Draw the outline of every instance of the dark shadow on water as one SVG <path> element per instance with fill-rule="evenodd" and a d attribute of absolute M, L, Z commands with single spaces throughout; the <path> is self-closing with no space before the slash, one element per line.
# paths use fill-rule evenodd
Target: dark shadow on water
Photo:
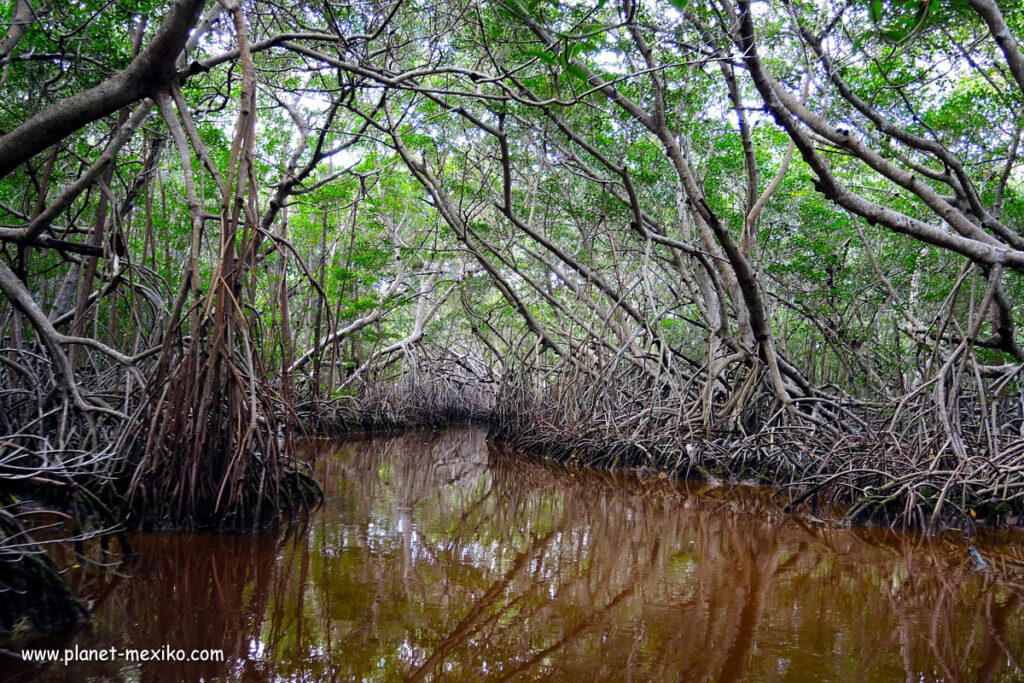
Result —
<path fill-rule="evenodd" d="M 112 572 L 89 570 L 73 578 L 75 590 L 94 605 L 95 625 L 59 647 L 224 649 L 225 663 L 83 663 L 49 666 L 40 680 L 234 680 L 681 680 L 1021 680 L 1024 648 L 1024 549 L 997 537 L 978 544 L 991 569 L 976 572 L 959 537 L 937 539 L 811 524 L 781 512 L 768 490 L 715 488 L 632 474 L 570 469 L 487 445 L 481 429 L 316 443 L 313 447 L 328 501 L 303 524 L 263 535 L 137 534 L 139 559 Z"/>

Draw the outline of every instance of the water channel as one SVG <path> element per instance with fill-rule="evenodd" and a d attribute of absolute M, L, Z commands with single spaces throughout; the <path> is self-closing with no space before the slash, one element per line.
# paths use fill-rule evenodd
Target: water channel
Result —
<path fill-rule="evenodd" d="M 958 534 L 933 538 L 821 524 L 782 512 L 767 489 L 716 487 L 635 474 L 569 469 L 489 445 L 478 427 L 317 444 L 316 462 L 328 499 L 307 521 L 280 532 L 249 535 L 146 533 L 132 536 L 141 557 L 113 570 L 82 569 L 71 581 L 96 611 L 95 622 L 62 648 L 223 648 L 224 663 L 96 662 L 49 666 L 35 680 L 177 681 L 182 680 L 301 681 L 364 680 L 769 681 L 1022 680 L 1024 673 L 1024 539 L 993 533 L 976 542 L 990 567 L 978 571 Z"/>

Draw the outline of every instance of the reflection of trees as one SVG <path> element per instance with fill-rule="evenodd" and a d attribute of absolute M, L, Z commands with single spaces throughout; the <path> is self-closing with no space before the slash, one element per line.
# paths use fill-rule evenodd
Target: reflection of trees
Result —
<path fill-rule="evenodd" d="M 618 473 L 570 470 L 493 450 L 486 470 L 472 433 L 453 432 L 426 451 L 419 436 L 396 441 L 376 453 L 358 444 L 342 459 L 347 485 L 357 488 L 366 520 L 390 505 L 402 526 L 384 560 L 369 552 L 376 570 L 393 572 L 365 620 L 382 624 L 390 607 L 392 617 L 409 626 L 391 646 L 371 642 L 368 647 L 410 678 L 535 675 L 570 678 L 717 679 L 799 677 L 801 673 L 840 678 L 865 672 L 882 677 L 943 675 L 942 661 L 950 662 L 954 677 L 992 660 L 992 645 L 1005 657 L 1011 644 L 1023 642 L 1021 633 L 1006 633 L 1014 608 L 997 604 L 997 590 L 972 571 L 960 545 L 887 541 L 878 533 L 807 526 L 779 512 L 764 490 L 711 489 L 686 497 L 676 483 Z M 946 654 L 926 637 L 933 625 L 955 648 Z M 1001 611 L 1005 618 L 980 618 L 984 609 Z M 415 592 L 407 588 L 410 574 L 419 577 Z M 970 623 L 988 630 L 970 635 Z M 467 462 L 459 452 L 475 453 Z"/>
<path fill-rule="evenodd" d="M 780 525 L 751 525 L 716 499 L 684 498 L 674 483 L 642 480 L 630 475 L 580 471 L 553 480 L 551 468 L 541 468 L 534 477 L 524 476 L 513 460 L 498 458 L 496 469 L 517 497 L 530 498 L 546 487 L 547 495 L 558 496 L 555 487 L 569 487 L 562 496 L 562 514 L 570 520 L 567 526 L 582 532 L 569 539 L 551 560 L 562 570 L 555 578 L 554 600 L 543 608 L 557 618 L 568 608 L 582 607 L 574 620 L 565 620 L 567 634 L 558 640 L 557 656 L 545 666 L 564 677 L 630 677 L 667 680 L 731 679 L 741 677 L 753 642 L 765 594 L 782 559 L 784 546 L 774 540 Z M 544 660 L 536 656 L 528 660 L 539 666 Z"/>
<path fill-rule="evenodd" d="M 978 544 L 992 568 L 976 573 L 960 542 L 926 540 L 882 532 L 807 525 L 780 512 L 765 489 L 706 488 L 687 492 L 681 483 L 621 473 L 569 469 L 487 448 L 479 431 L 455 430 L 442 434 L 418 434 L 329 445 L 319 457 L 328 503 L 281 538 L 230 537 L 206 554 L 187 536 L 157 536 L 136 576 L 114 588 L 102 613 L 111 622 L 143 625 L 132 638 L 139 646 L 199 642 L 198 648 L 221 646 L 238 658 L 228 668 L 195 670 L 195 674 L 327 680 L 354 677 L 428 679 L 528 678 L 661 680 L 948 679 L 1007 680 L 1021 663 L 1014 653 L 1023 651 L 1021 552 L 990 541 Z"/>
<path fill-rule="evenodd" d="M 899 616 L 888 635 L 888 646 L 899 651 L 904 670 L 916 678 L 958 680 L 971 678 L 981 681 L 1020 678 L 1024 661 L 1020 656 L 1024 635 L 1019 612 L 1024 596 L 1024 583 L 1012 556 L 999 546 L 982 546 L 990 561 L 990 569 L 982 574 L 974 571 L 961 543 L 925 543 L 913 538 L 903 537 L 898 544 L 884 548 L 888 576 L 877 571 L 872 578 L 887 589 L 868 596 L 874 601 L 864 606 L 866 614 L 881 608 L 877 603 L 888 599 L 888 609 Z M 863 532 L 848 532 L 855 537 L 864 536 Z M 856 537 L 850 545 L 862 539 Z"/>
<path fill-rule="evenodd" d="M 263 619 L 275 570 L 276 533 L 237 535 L 212 534 L 139 534 L 132 540 L 140 556 L 106 575 L 91 570 L 75 580 L 72 588 L 89 602 L 97 614 L 95 625 L 81 634 L 74 642 L 81 648 L 157 649 L 165 647 L 185 650 L 219 648 L 224 650 L 225 662 L 149 662 L 127 663 L 122 659 L 112 662 L 80 663 L 68 670 L 58 664 L 45 674 L 67 681 L 72 679 L 164 681 L 193 680 L 242 676 L 257 663 L 249 660 L 253 643 L 249 640 Z M 74 647 L 65 643 L 58 647 Z"/>

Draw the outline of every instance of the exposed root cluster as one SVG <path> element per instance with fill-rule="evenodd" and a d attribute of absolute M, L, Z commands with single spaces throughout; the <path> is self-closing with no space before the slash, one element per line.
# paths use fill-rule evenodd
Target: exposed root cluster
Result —
<path fill-rule="evenodd" d="M 428 346 L 418 346 L 408 352 L 398 370 L 388 365 L 368 381 L 360 382 L 349 395 L 341 395 L 328 402 L 302 405 L 304 421 L 316 432 L 334 434 L 355 430 L 368 431 L 392 430 L 420 426 L 435 427 L 457 422 L 485 421 L 489 419 L 494 405 L 496 386 L 488 375 L 482 374 L 481 369 Z M 398 373 L 385 380 L 385 372 Z"/>
<path fill-rule="evenodd" d="M 523 374 L 504 380 L 491 421 L 490 438 L 564 461 L 603 467 L 650 469 L 681 477 L 785 486 L 795 498 L 791 505 L 826 506 L 851 523 L 881 524 L 932 531 L 953 527 L 972 533 L 977 523 L 1018 526 L 1024 512 L 1024 441 L 1016 430 L 1020 418 L 1011 409 L 1003 413 L 1003 424 L 993 431 L 991 421 L 971 421 L 971 411 L 978 412 L 978 394 L 961 396 L 956 417 L 958 444 L 955 448 L 928 394 L 920 394 L 918 404 L 873 405 L 846 399 L 840 409 L 850 420 L 824 425 L 810 412 L 787 413 L 771 398 L 771 388 L 763 385 L 750 394 L 742 421 L 699 420 L 697 406 L 631 387 L 626 372 L 615 382 L 587 386 L 554 378 Z M 722 405 L 731 404 L 733 396 L 722 395 Z"/>

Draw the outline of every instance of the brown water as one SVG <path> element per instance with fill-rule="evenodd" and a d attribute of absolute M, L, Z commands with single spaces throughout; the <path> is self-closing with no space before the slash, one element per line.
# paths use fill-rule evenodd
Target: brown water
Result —
<path fill-rule="evenodd" d="M 42 680 L 507 680 L 741 680 L 759 681 L 1024 680 L 1024 549 L 996 537 L 978 543 L 991 568 L 976 572 L 959 536 L 935 539 L 817 525 L 780 513 L 765 490 L 705 489 L 652 477 L 566 469 L 488 446 L 480 429 L 321 444 L 317 457 L 328 500 L 307 522 L 279 535 L 139 534 L 133 538 L 143 557 L 113 571 L 81 570 L 74 587 L 95 607 L 96 622 L 67 646 L 86 648 L 224 648 L 226 663 L 84 663 L 50 666 Z"/>

